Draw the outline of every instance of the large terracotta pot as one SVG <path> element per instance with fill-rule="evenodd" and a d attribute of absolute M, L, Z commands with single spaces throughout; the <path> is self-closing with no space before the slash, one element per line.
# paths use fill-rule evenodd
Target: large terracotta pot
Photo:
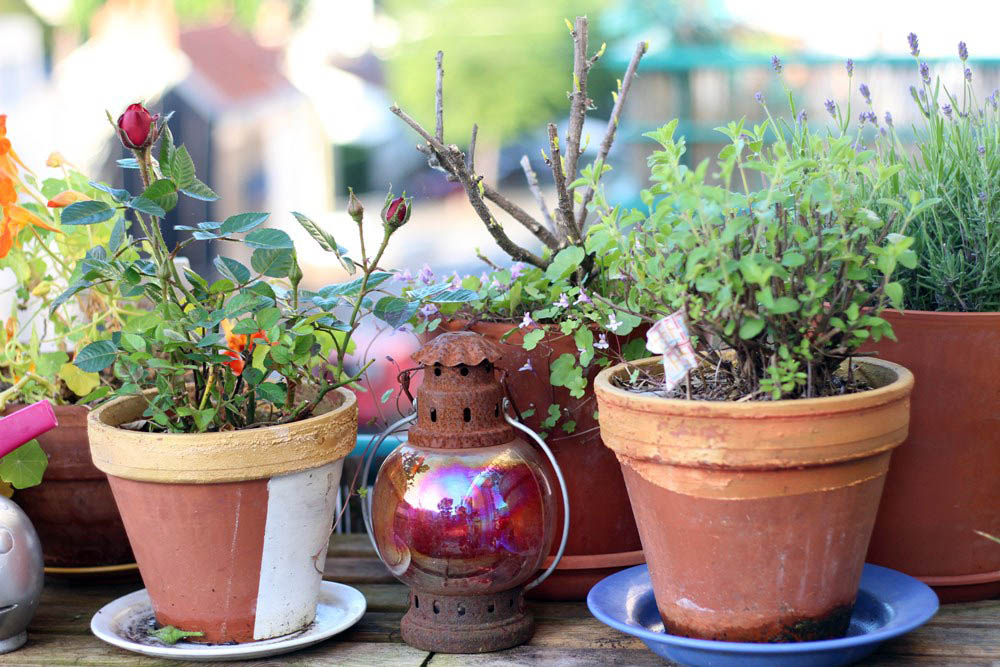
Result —
<path fill-rule="evenodd" d="M 843 636 L 848 626 L 891 452 L 906 437 L 913 376 L 902 366 L 868 358 L 859 360 L 859 367 L 879 389 L 826 398 L 737 403 L 667 399 L 625 391 L 612 381 L 628 372 L 624 364 L 603 371 L 595 381 L 603 440 L 619 457 L 638 524 L 659 611 L 669 633 L 716 640 L 765 642 L 818 640 Z M 660 364 L 659 356 L 635 364 L 653 369 Z"/>
<path fill-rule="evenodd" d="M 41 485 L 16 491 L 14 499 L 32 521 L 42 544 L 45 566 L 55 568 L 88 568 L 126 564 L 134 561 L 126 533 L 105 474 L 96 468 L 91 461 L 86 426 L 88 408 L 81 406 L 62 405 L 53 407 L 59 426 L 39 437 L 38 442 L 50 459 Z M 14 406 L 7 412 L 15 412 L 25 406 Z"/>
<path fill-rule="evenodd" d="M 94 465 L 107 473 L 159 625 L 204 632 L 203 641 L 211 643 L 246 642 L 286 635 L 305 628 L 314 619 L 343 460 L 356 444 L 357 406 L 353 392 L 339 389 L 339 406 L 327 412 L 292 424 L 241 431 L 201 434 L 151 434 L 118 428 L 140 417 L 147 403 L 143 397 L 127 397 L 113 401 L 92 412 L 87 422 Z"/>
<path fill-rule="evenodd" d="M 945 313 L 917 311 L 885 311 L 882 316 L 891 322 L 899 342 L 881 341 L 875 348 L 881 357 L 907 366 L 916 376 L 910 433 L 904 445 L 895 454 L 878 515 L 869 552 L 869 561 L 914 575 L 934 588 L 943 601 L 967 601 L 1000 596 L 1000 547 L 973 531 L 1000 534 L 1000 313 Z"/>
<path fill-rule="evenodd" d="M 556 332 L 548 334 L 532 352 L 521 348 L 524 331 L 509 323 L 451 320 L 443 323 L 442 330 L 472 330 L 500 344 L 503 354 L 495 368 L 507 387 L 519 412 L 535 411 L 523 421 L 530 427 L 538 431 L 552 404 L 560 405 L 568 415 L 563 419 L 576 421 L 575 433 L 567 434 L 558 427 L 546 439 L 563 472 L 569 495 L 570 511 L 570 529 L 565 553 L 556 570 L 545 582 L 530 592 L 529 597 L 562 600 L 583 600 L 593 585 L 606 576 L 623 568 L 643 563 L 642 547 L 620 468 L 612 452 L 603 445 L 595 415 L 597 407 L 591 383 L 599 369 L 594 367 L 588 378 L 588 391 L 582 399 L 571 398 L 567 389 L 550 385 L 550 363 L 565 353 L 578 354 L 573 338 Z M 556 505 L 560 510 L 555 524 L 560 527 L 554 541 L 554 550 L 561 541 L 562 499 L 557 489 Z M 609 343 L 616 347 L 628 341 L 610 338 Z M 517 330 L 509 337 L 502 339 L 512 328 Z M 531 370 L 521 370 L 530 360 Z M 542 565 L 548 567 L 550 559 Z"/>

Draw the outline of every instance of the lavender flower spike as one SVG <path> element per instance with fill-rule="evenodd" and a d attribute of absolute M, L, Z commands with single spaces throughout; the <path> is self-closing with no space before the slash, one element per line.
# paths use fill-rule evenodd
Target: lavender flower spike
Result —
<path fill-rule="evenodd" d="M 923 81 L 925 84 L 929 84 L 931 80 L 929 73 L 929 65 L 925 62 L 921 62 L 919 66 L 919 71 Z"/>
<path fill-rule="evenodd" d="M 972 72 L 970 68 L 965 68 L 964 70 L 964 74 L 965 80 L 971 82 L 972 80 Z"/>
<path fill-rule="evenodd" d="M 859 86 L 859 91 L 869 105 L 871 105 L 871 95 L 869 87 L 866 83 L 861 83 Z"/>
<path fill-rule="evenodd" d="M 780 60 L 777 55 L 772 55 L 771 63 L 773 70 L 777 73 L 781 73 L 782 69 L 782 64 Z"/>
<path fill-rule="evenodd" d="M 805 109 L 799 110 L 798 119 L 799 124 L 805 124 L 808 119 L 807 114 Z"/>
<path fill-rule="evenodd" d="M 889 127 L 893 127 L 893 118 L 890 112 L 886 111 L 884 115 L 885 124 Z"/>
<path fill-rule="evenodd" d="M 860 125 L 863 126 L 868 119 L 868 112 L 864 111 L 863 111 L 859 113 L 858 120 Z"/>
<path fill-rule="evenodd" d="M 963 63 L 967 60 L 969 56 L 967 46 L 964 41 L 960 41 L 958 45 L 958 52 L 959 56 Z"/>
<path fill-rule="evenodd" d="M 853 77 L 854 65 L 853 59 L 848 58 L 845 62 L 845 68 L 848 76 Z"/>
<path fill-rule="evenodd" d="M 941 108 L 942 112 L 950 119 L 952 115 L 953 110 L 951 104 L 944 104 Z"/>
<path fill-rule="evenodd" d="M 980 145 L 977 150 L 980 156 L 984 156 L 986 152 L 986 148 L 984 145 Z"/>
<path fill-rule="evenodd" d="M 919 48 L 917 35 L 912 32 L 908 34 L 907 38 L 910 49 L 911 55 L 915 57 L 919 57 Z"/>
<path fill-rule="evenodd" d="M 759 91 L 754 94 L 755 101 L 756 100 L 759 104 L 763 104 L 764 102 L 763 94 Z"/>
<path fill-rule="evenodd" d="M 827 99 L 824 104 L 825 109 L 832 117 L 836 118 L 836 106 L 835 102 L 831 99 Z"/>

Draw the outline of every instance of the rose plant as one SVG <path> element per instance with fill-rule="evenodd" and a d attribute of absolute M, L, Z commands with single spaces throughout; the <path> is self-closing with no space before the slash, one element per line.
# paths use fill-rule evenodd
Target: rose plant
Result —
<path fill-rule="evenodd" d="M 206 221 L 176 228 L 191 235 L 168 248 L 161 230 L 161 220 L 176 204 L 179 195 L 214 201 L 216 194 L 197 178 L 191 157 L 184 146 L 175 146 L 166 120 L 134 103 L 113 124 L 123 144 L 133 152 L 135 158 L 122 161 L 124 167 L 139 169 L 144 190 L 135 195 L 123 189 L 105 188 L 111 198 L 72 203 L 62 211 L 62 227 L 94 226 L 117 219 L 106 242 L 92 247 L 76 267 L 77 279 L 56 301 L 52 310 L 57 315 L 64 301 L 85 290 L 112 289 L 124 296 L 143 295 L 151 310 L 125 319 L 121 327 L 107 327 L 76 354 L 73 363 L 81 372 L 98 373 L 111 368 L 120 385 L 105 393 L 110 397 L 140 395 L 148 397 L 144 428 L 151 431 L 190 433 L 243 429 L 297 421 L 311 416 L 332 390 L 355 384 L 371 362 L 352 373 L 345 370 L 345 360 L 353 348 L 352 336 L 368 313 L 393 321 L 397 297 L 386 294 L 372 301 L 391 274 L 378 266 L 393 233 L 406 221 L 409 198 L 389 195 L 386 205 L 395 213 L 382 219 L 383 239 L 373 254 L 361 243 L 356 259 L 324 228 L 302 213 L 293 214 L 298 223 L 355 278 L 311 292 L 301 288 L 302 274 L 290 236 L 282 230 L 262 226 L 269 214 L 254 212 L 233 215 L 220 222 Z M 190 244 L 210 240 L 240 244 L 252 250 L 249 266 L 223 255 L 213 263 L 221 277 L 213 281 L 177 265 L 176 258 Z M 361 234 L 364 211 L 352 193 L 351 212 Z M 332 313 L 339 309 L 347 314 L 342 320 Z M 160 139 L 156 158 L 152 146 Z"/>

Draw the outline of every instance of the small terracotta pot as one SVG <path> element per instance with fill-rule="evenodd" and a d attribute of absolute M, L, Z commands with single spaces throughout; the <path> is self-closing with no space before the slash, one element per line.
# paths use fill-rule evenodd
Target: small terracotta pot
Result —
<path fill-rule="evenodd" d="M 96 468 L 91 461 L 86 426 L 88 410 L 85 406 L 60 405 L 54 407 L 59 426 L 36 439 L 50 459 L 42 483 L 37 486 L 16 491 L 14 499 L 31 520 L 41 540 L 45 565 L 49 567 L 70 568 L 84 568 L 126 564 L 134 561 L 126 533 L 105 474 Z M 17 405 L 6 412 L 15 412 L 25 406 Z"/>
<path fill-rule="evenodd" d="M 667 399 L 625 391 L 611 382 L 628 372 L 624 364 L 602 371 L 595 381 L 602 435 L 621 463 L 649 567 L 657 605 L 669 633 L 705 639 L 760 642 L 818 640 L 843 636 L 847 629 L 891 452 L 906 437 L 913 377 L 903 366 L 863 357 L 854 372 L 865 373 L 877 389 L 854 394 L 825 398 L 738 403 Z M 661 363 L 658 356 L 633 364 L 654 369 Z"/>
<path fill-rule="evenodd" d="M 159 625 L 206 633 L 200 641 L 211 643 L 247 642 L 285 635 L 302 629 L 314 620 L 343 460 L 356 444 L 357 406 L 353 392 L 338 389 L 339 405 L 328 412 L 291 424 L 249 430 L 201 434 L 152 434 L 117 428 L 140 417 L 147 403 L 143 397 L 127 397 L 113 401 L 90 413 L 88 425 L 93 461 L 108 476 Z"/>
<path fill-rule="evenodd" d="M 564 556 L 551 576 L 527 595 L 532 598 L 559 600 L 584 600 L 591 587 L 607 575 L 644 562 L 642 548 L 621 470 L 612 452 L 604 446 L 594 414 L 597 408 L 591 384 L 599 369 L 595 365 L 588 378 L 588 388 L 583 398 L 571 398 L 568 389 L 550 385 L 550 364 L 563 354 L 578 354 L 572 336 L 549 332 L 534 350 L 526 351 L 521 347 L 524 331 L 510 323 L 451 320 L 443 322 L 441 329 L 447 331 L 472 330 L 501 345 L 503 356 L 496 364 L 497 372 L 508 387 L 519 412 L 533 410 L 534 414 L 524 419 L 525 424 L 537 431 L 552 404 L 559 405 L 568 415 L 563 419 L 576 421 L 575 431 L 569 435 L 557 427 L 546 440 L 562 469 L 570 499 L 570 531 Z M 563 505 L 560 493 L 556 489 L 559 512 L 555 522 L 559 528 L 553 542 L 553 553 L 560 543 Z M 609 343 L 618 349 L 632 338 L 609 337 Z M 551 555 L 543 564 L 544 569 L 551 565 Z M 531 370 L 521 370 L 530 360 Z M 512 328 L 517 331 L 503 339 Z"/>
<path fill-rule="evenodd" d="M 918 382 L 913 394 L 913 415 L 908 439 L 893 458 L 869 551 L 869 561 L 902 571 L 931 585 L 945 603 L 985 599 L 1000 595 L 1000 547 L 973 531 L 1000 534 L 1000 313 L 961 313 L 910 311 L 884 311 L 882 315 L 893 327 L 899 342 L 884 340 L 874 347 L 881 357 L 901 364 L 912 370 Z"/>

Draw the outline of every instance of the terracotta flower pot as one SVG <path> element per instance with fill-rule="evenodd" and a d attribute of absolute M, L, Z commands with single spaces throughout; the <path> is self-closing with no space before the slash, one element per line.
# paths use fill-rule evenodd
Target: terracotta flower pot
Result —
<path fill-rule="evenodd" d="M 105 474 L 96 468 L 91 462 L 86 423 L 89 410 L 84 406 L 62 405 L 53 407 L 60 426 L 37 438 L 39 443 L 50 459 L 41 485 L 16 491 L 14 499 L 32 521 L 42 545 L 45 565 L 49 567 L 70 568 L 83 568 L 126 564 L 134 561 L 127 535 Z M 25 406 L 15 406 L 8 411 L 15 411 Z"/>
<path fill-rule="evenodd" d="M 533 351 L 522 349 L 523 331 L 519 330 L 501 342 L 501 338 L 517 324 L 493 322 L 478 322 L 472 325 L 463 319 L 443 322 L 441 329 L 452 331 L 470 329 L 502 345 L 503 357 L 496 365 L 497 371 L 506 382 L 518 410 L 524 412 L 533 409 L 535 413 L 525 419 L 525 424 L 538 431 L 551 405 L 557 404 L 569 413 L 564 419 L 576 421 L 575 433 L 567 434 L 558 427 L 546 440 L 562 469 L 570 498 L 570 529 L 565 554 L 553 574 L 541 585 L 530 592 L 529 597 L 560 600 L 584 600 L 591 587 L 602 578 L 621 569 L 643 563 L 642 547 L 620 468 L 612 452 L 604 447 L 594 414 L 597 408 L 591 383 L 598 370 L 595 366 L 588 378 L 588 391 L 582 399 L 571 398 L 567 389 L 550 385 L 549 365 L 564 353 L 577 354 L 574 338 L 557 333 L 547 335 Z M 555 524 L 560 527 L 554 541 L 553 553 L 561 541 L 562 499 L 557 489 L 556 505 L 560 510 Z M 608 342 L 616 348 L 628 340 L 611 337 Z M 530 361 L 531 370 L 520 370 Z M 552 560 L 547 560 L 542 567 L 548 567 Z"/>
<path fill-rule="evenodd" d="M 866 358 L 858 366 L 880 388 L 854 394 L 826 398 L 737 403 L 666 399 L 629 392 L 612 384 L 612 378 L 628 372 L 623 364 L 603 371 L 595 381 L 603 439 L 621 462 L 646 555 L 659 611 L 669 633 L 725 641 L 803 641 L 839 637 L 846 633 L 891 452 L 906 437 L 913 375 L 902 366 Z M 658 356 L 635 364 L 654 368 L 661 362 Z"/>
<path fill-rule="evenodd" d="M 1000 596 L 1000 547 L 973 531 L 1000 534 L 1000 313 L 884 312 L 882 316 L 891 322 L 899 342 L 882 341 L 875 348 L 881 357 L 907 366 L 916 376 L 911 427 L 907 440 L 893 458 L 869 551 L 869 561 L 908 573 L 933 586 L 943 601 L 967 601 Z"/>
<path fill-rule="evenodd" d="M 87 422 L 94 465 L 107 473 L 159 625 L 206 633 L 201 640 L 210 643 L 247 642 L 290 634 L 307 626 L 314 619 L 343 459 L 354 447 L 357 428 L 357 405 L 354 393 L 340 388 L 338 408 L 296 423 L 242 431 L 188 435 L 144 433 L 117 428 L 140 417 L 146 405 L 143 397 L 128 397 L 111 402 L 92 412 Z"/>

